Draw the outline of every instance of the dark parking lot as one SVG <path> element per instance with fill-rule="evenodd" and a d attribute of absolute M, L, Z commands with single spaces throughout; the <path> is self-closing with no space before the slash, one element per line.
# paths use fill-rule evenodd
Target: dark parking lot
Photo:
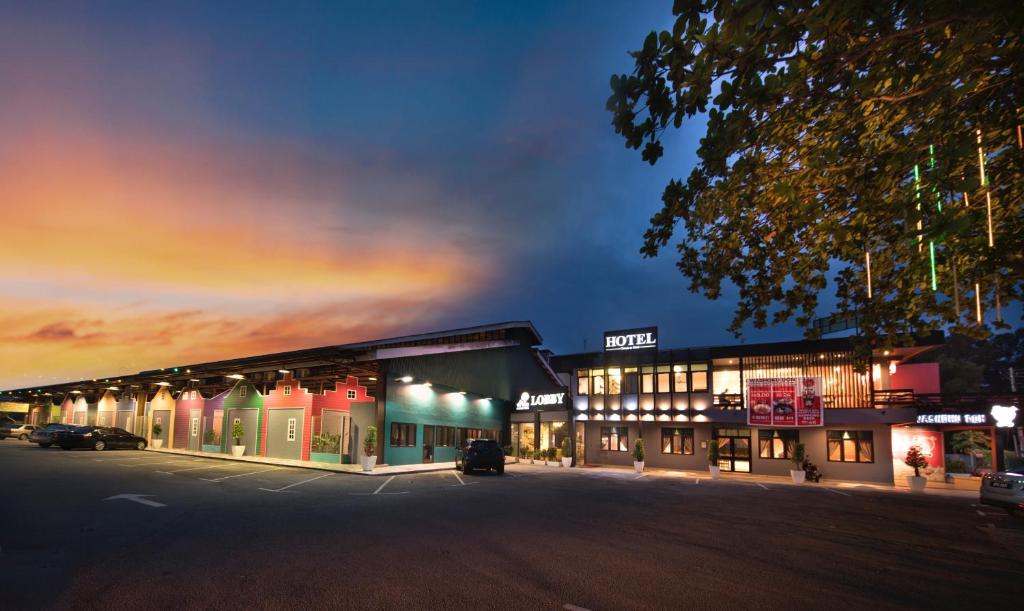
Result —
<path fill-rule="evenodd" d="M 47 450 L 11 440 L 0 442 L 4 484 L 0 489 L 0 563 L 8 586 L 3 605 L 7 608 L 418 608 L 583 609 L 776 608 L 946 608 L 957 602 L 976 608 L 1010 608 L 1020 596 L 1024 582 L 1024 527 L 1019 521 L 967 498 L 865 489 L 839 491 L 809 484 L 800 486 L 635 474 L 631 472 L 510 465 L 505 476 L 444 472 L 372 477 L 136 451 L 104 452 Z"/>

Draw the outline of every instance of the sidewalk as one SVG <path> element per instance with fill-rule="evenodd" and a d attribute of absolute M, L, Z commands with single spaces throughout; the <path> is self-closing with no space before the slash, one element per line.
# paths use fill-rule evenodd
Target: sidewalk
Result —
<path fill-rule="evenodd" d="M 454 462 L 402 465 L 378 465 L 370 472 L 363 471 L 359 464 L 338 464 L 255 456 L 247 456 L 237 457 L 227 454 L 163 448 L 159 449 L 148 447 L 147 451 L 178 455 L 199 457 L 213 459 L 309 469 L 366 476 L 379 476 L 451 470 L 455 467 Z"/>

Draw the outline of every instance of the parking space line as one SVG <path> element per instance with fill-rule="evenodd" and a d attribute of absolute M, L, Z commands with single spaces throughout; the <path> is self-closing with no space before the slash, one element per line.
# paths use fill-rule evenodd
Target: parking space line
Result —
<path fill-rule="evenodd" d="M 460 483 L 462 485 L 466 485 L 464 480 L 462 478 L 458 473 L 457 471 L 452 471 L 453 474 Z"/>
<path fill-rule="evenodd" d="M 848 493 L 837 490 L 827 486 L 822 488 L 824 489 L 835 494 L 842 495 L 848 497 L 853 496 Z"/>
<path fill-rule="evenodd" d="M 766 490 L 770 490 L 768 487 L 758 482 L 754 482 L 763 489 Z"/>
<path fill-rule="evenodd" d="M 333 473 L 328 473 L 322 475 L 291 484 L 278 489 L 273 489 L 259 488 L 259 490 L 270 492 L 281 492 L 293 487 L 294 487 L 317 480 L 330 476 Z"/>
<path fill-rule="evenodd" d="M 396 476 L 395 477 L 394 475 L 389 478 L 376 489 L 373 493 L 375 495 L 379 494 L 383 488 L 393 480 Z"/>
<path fill-rule="evenodd" d="M 199 478 L 205 481 L 215 482 L 219 482 L 228 479 L 240 477 L 273 471 L 280 470 L 283 468 L 281 467 L 275 467 L 273 468 L 260 470 L 246 473 L 230 475 L 212 479 L 208 478 Z"/>
<path fill-rule="evenodd" d="M 641 474 L 633 478 L 634 479 L 639 479 L 647 476 L 649 474 L 647 473 L 641 473 Z"/>
<path fill-rule="evenodd" d="M 172 474 L 180 472 L 199 470 L 205 469 L 226 468 L 231 468 L 231 465 L 209 465 L 205 466 L 178 470 L 172 471 L 155 471 L 161 473 Z"/>

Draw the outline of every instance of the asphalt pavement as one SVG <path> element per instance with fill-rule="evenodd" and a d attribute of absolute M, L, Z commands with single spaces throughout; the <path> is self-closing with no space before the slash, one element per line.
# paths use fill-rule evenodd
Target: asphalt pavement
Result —
<path fill-rule="evenodd" d="M 0 440 L 0 570 L 6 587 L 0 607 L 15 609 L 242 609 L 344 608 L 363 609 L 714 609 L 929 608 L 1013 608 L 1024 591 L 1024 523 L 996 509 L 979 506 L 969 497 L 915 496 L 903 491 L 787 485 L 601 470 L 509 465 L 505 475 L 440 472 L 369 478 L 344 474 L 135 451 L 65 451 Z"/>

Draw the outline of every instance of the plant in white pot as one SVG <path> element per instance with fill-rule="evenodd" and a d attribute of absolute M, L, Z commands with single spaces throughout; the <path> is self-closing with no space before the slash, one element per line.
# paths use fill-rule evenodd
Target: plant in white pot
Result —
<path fill-rule="evenodd" d="M 546 449 L 546 465 L 548 461 L 556 465 L 558 464 L 557 459 L 558 450 L 552 446 Z"/>
<path fill-rule="evenodd" d="M 645 454 L 643 439 L 637 437 L 632 454 L 634 461 L 633 463 L 636 473 L 642 473 L 644 468 Z"/>
<path fill-rule="evenodd" d="M 805 452 L 805 445 L 802 443 L 796 443 L 793 448 L 792 454 L 790 459 L 793 462 L 794 468 L 790 470 L 791 478 L 794 483 L 804 483 L 806 475 L 804 465 L 806 457 Z"/>
<path fill-rule="evenodd" d="M 368 472 L 373 470 L 377 461 L 377 457 L 375 451 L 377 440 L 377 429 L 373 426 L 367 426 L 366 433 L 363 444 L 364 456 L 360 457 L 363 470 Z"/>
<path fill-rule="evenodd" d="M 914 469 L 914 476 L 907 476 L 907 481 L 912 493 L 923 493 L 925 489 L 927 481 L 926 477 L 921 476 L 920 469 L 926 468 L 928 464 L 927 458 L 923 454 L 919 446 L 914 445 L 909 448 L 904 461 L 906 465 Z"/>
<path fill-rule="evenodd" d="M 242 442 L 244 435 L 244 428 L 240 421 L 235 421 L 232 427 L 231 436 L 235 444 L 231 446 L 231 454 L 236 457 L 239 457 L 244 455 L 246 447 Z"/>
<path fill-rule="evenodd" d="M 561 462 L 563 467 L 567 468 L 571 467 L 572 463 L 571 440 L 567 437 L 563 439 L 561 446 Z"/>
<path fill-rule="evenodd" d="M 718 479 L 720 476 L 720 468 L 719 464 L 720 454 L 719 447 L 715 439 L 708 440 L 707 456 L 709 468 L 708 468 L 712 479 Z"/>
<path fill-rule="evenodd" d="M 158 422 L 153 424 L 152 429 L 153 438 L 152 439 L 152 444 L 153 448 L 157 449 L 162 448 L 163 443 L 163 439 L 158 438 L 161 434 L 163 429 L 161 424 Z"/>

